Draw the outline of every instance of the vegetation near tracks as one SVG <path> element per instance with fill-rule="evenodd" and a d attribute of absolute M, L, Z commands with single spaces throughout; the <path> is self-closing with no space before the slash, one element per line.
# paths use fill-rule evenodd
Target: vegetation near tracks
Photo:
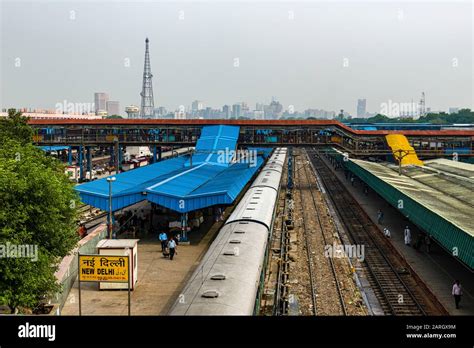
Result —
<path fill-rule="evenodd" d="M 27 119 L 13 109 L 11 109 L 7 118 L 0 120 L 0 305 L 8 306 L 12 313 L 36 311 L 44 299 L 60 289 L 54 275 L 59 261 L 73 249 L 78 239 L 75 224 L 76 207 L 79 202 L 78 197 L 64 173 L 64 167 L 59 161 L 47 156 L 39 149 L 32 145 L 32 130 L 27 124 Z"/>

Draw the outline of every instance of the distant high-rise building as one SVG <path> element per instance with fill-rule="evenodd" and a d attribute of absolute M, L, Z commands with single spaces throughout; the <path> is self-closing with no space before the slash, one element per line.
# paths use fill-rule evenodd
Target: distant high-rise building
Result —
<path fill-rule="evenodd" d="M 357 108 L 357 117 L 360 118 L 365 118 L 366 114 L 366 99 L 358 99 Z"/>
<path fill-rule="evenodd" d="M 264 111 L 262 110 L 256 110 L 254 111 L 253 112 L 253 118 L 257 120 L 264 120 Z"/>
<path fill-rule="evenodd" d="M 167 111 L 165 107 L 161 106 L 162 107 L 155 108 L 154 111 L 155 118 L 158 117 L 162 117 L 166 115 L 167 113 Z"/>
<path fill-rule="evenodd" d="M 229 105 L 224 105 L 222 109 L 223 116 L 225 119 L 229 119 L 231 116 L 231 110 Z"/>
<path fill-rule="evenodd" d="M 192 102 L 191 110 L 192 112 L 196 112 L 204 109 L 204 103 L 202 101 L 196 100 Z"/>
<path fill-rule="evenodd" d="M 107 93 L 99 92 L 94 94 L 95 110 L 96 115 L 99 111 L 106 111 L 107 109 L 107 102 L 109 99 L 109 97 Z"/>
<path fill-rule="evenodd" d="M 241 104 L 236 104 L 232 105 L 232 117 L 236 118 L 241 117 L 242 113 L 242 109 Z"/>
<path fill-rule="evenodd" d="M 278 119 L 282 116 L 283 107 L 279 102 L 275 100 L 275 97 L 272 97 L 273 101 L 269 104 L 271 105 L 264 106 L 264 111 L 265 119 Z"/>
<path fill-rule="evenodd" d="M 426 105 L 425 93 L 423 91 L 421 97 L 419 104 L 419 116 L 421 117 L 426 115 L 427 114 Z"/>
<path fill-rule="evenodd" d="M 125 108 L 125 110 L 127 114 L 127 118 L 131 119 L 135 119 L 139 118 L 140 107 L 134 105 L 130 105 Z"/>
<path fill-rule="evenodd" d="M 459 112 L 459 108 L 457 107 L 450 107 L 449 110 L 449 114 L 459 113 L 457 112 Z"/>
<path fill-rule="evenodd" d="M 145 56 L 144 67 L 142 88 L 141 97 L 141 109 L 140 116 L 143 118 L 154 118 L 154 102 L 152 82 L 152 77 L 150 60 L 149 53 L 149 40 L 150 39 L 146 38 L 145 43 L 146 43 Z"/>
<path fill-rule="evenodd" d="M 106 103 L 106 107 L 107 113 L 109 116 L 114 115 L 120 115 L 120 105 L 118 101 L 107 101 Z"/>
<path fill-rule="evenodd" d="M 256 103 L 256 106 L 255 111 L 264 111 L 264 109 L 265 105 L 262 103 Z"/>

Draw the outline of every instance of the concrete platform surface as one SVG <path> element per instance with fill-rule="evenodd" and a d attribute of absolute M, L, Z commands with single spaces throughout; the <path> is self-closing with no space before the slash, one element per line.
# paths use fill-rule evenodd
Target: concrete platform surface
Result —
<path fill-rule="evenodd" d="M 172 261 L 162 255 L 161 246 L 157 241 L 147 240 L 138 242 L 138 282 L 135 290 L 131 292 L 131 315 L 165 315 L 179 294 L 188 276 L 197 266 L 200 258 L 207 247 L 207 241 L 203 240 L 195 245 L 179 245 L 177 251 L 178 253 Z M 128 315 L 128 301 L 127 290 L 98 290 L 98 283 L 81 283 L 82 315 Z M 78 282 L 76 281 L 68 296 L 61 315 L 79 315 L 78 298 Z"/>

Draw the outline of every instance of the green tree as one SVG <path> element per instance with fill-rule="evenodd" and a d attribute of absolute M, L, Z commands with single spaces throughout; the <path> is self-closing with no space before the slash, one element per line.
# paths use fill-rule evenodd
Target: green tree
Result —
<path fill-rule="evenodd" d="M 123 119 L 123 117 L 119 115 L 110 115 L 112 116 L 107 116 L 106 119 Z"/>
<path fill-rule="evenodd" d="M 28 118 L 23 116 L 21 112 L 17 111 L 14 109 L 8 109 L 8 117 L 2 118 L 0 120 L 0 136 L 4 139 L 14 139 L 18 141 L 22 144 L 26 144 L 31 143 L 33 132 L 32 128 L 28 124 Z"/>
<path fill-rule="evenodd" d="M 31 144 L 32 132 L 21 113 L 9 112 L 9 117 L 0 123 L 0 245 L 28 245 L 37 248 L 37 259 L 9 257 L 0 259 L 0 304 L 9 306 L 12 313 L 28 308 L 33 309 L 40 304 L 42 298 L 58 291 L 59 287 L 54 276 L 59 261 L 71 251 L 78 241 L 76 230 L 76 207 L 79 201 L 72 185 L 64 174 L 64 166 L 54 158 L 46 156 L 43 152 Z"/>

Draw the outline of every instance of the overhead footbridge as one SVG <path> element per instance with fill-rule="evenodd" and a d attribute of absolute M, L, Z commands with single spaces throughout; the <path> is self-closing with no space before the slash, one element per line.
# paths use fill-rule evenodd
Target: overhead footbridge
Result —
<path fill-rule="evenodd" d="M 416 124 L 404 126 L 397 130 L 395 125 L 389 129 L 380 129 L 376 127 L 364 127 L 364 129 L 354 129 L 345 124 L 335 120 L 250 120 L 196 119 L 187 120 L 165 119 L 107 119 L 97 120 L 33 119 L 28 122 L 35 130 L 34 143 L 41 146 L 52 145 L 75 146 L 79 151 L 85 147 L 109 147 L 118 154 L 121 148 L 128 146 L 149 146 L 159 150 L 161 146 L 189 147 L 195 145 L 205 127 L 213 125 L 224 125 L 240 127 L 237 142 L 239 147 L 277 147 L 296 146 L 335 147 L 354 156 L 362 157 L 377 156 L 382 158 L 393 155 L 392 149 L 388 148 L 385 136 L 393 134 L 403 134 L 420 159 L 440 157 L 452 157 L 454 152 L 462 158 L 474 158 L 474 129 L 426 129 Z"/>

